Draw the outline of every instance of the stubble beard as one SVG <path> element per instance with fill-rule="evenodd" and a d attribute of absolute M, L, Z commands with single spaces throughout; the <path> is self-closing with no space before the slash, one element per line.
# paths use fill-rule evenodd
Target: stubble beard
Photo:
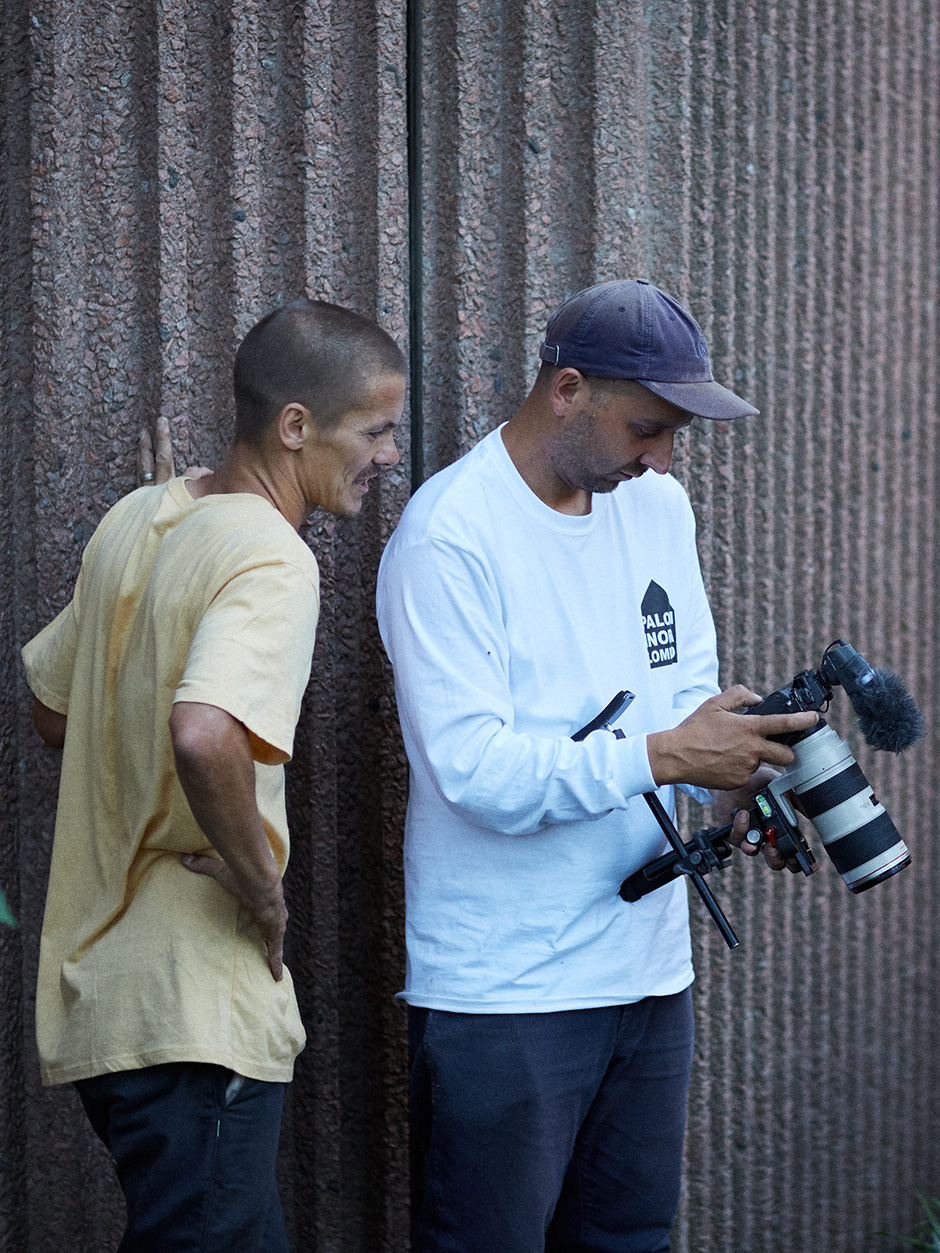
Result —
<path fill-rule="evenodd" d="M 552 459 L 552 466 L 557 476 L 569 487 L 593 494 L 608 494 L 621 485 L 622 479 L 610 478 L 611 473 L 620 473 L 620 469 L 611 472 L 609 468 L 597 465 L 596 442 L 597 414 L 586 409 L 559 435 Z M 638 468 L 633 476 L 638 477 L 642 470 Z"/>

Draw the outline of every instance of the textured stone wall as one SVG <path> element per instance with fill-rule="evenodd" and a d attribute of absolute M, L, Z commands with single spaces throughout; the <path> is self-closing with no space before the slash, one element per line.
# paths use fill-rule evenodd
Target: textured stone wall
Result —
<path fill-rule="evenodd" d="M 940 1190 L 937 931 L 934 872 L 937 561 L 940 0 L 805 0 L 797 6 L 694 0 L 302 0 L 230 5 L 202 0 L 3 0 L 0 404 L 0 880 L 23 924 L 0 934 L 0 1251 L 112 1248 L 122 1208 L 106 1156 L 92 1140 L 70 1091 L 40 1089 L 32 1039 L 33 984 L 56 787 L 55 760 L 34 743 L 16 648 L 66 602 L 83 546 L 104 509 L 132 485 L 136 432 L 165 413 L 182 462 L 217 460 L 229 435 L 229 360 L 241 333 L 271 305 L 304 292 L 353 304 L 412 346 L 414 445 L 354 522 L 315 519 L 307 533 L 322 568 L 325 613 L 290 786 L 294 834 L 290 955 L 309 1032 L 283 1133 L 282 1187 L 297 1253 L 400 1253 L 407 1248 L 403 1016 L 391 998 L 403 971 L 399 842 L 406 783 L 388 678 L 370 611 L 378 555 L 410 491 L 409 474 L 435 471 L 512 413 L 534 374 L 539 333 L 549 308 L 580 285 L 621 275 L 648 277 L 687 302 L 705 327 L 717 374 L 761 407 L 760 418 L 726 427 L 699 423 L 682 437 L 675 468 L 695 501 L 704 569 L 719 628 L 724 680 L 772 688 L 811 664 L 838 634 L 906 678 L 928 720 L 929 740 L 898 761 L 861 746 L 844 696 L 832 712 L 911 847 L 915 866 L 865 896 L 851 898 L 828 862 L 811 881 L 738 865 L 713 886 L 744 941 L 730 954 L 696 906 L 698 1060 L 691 1104 L 686 1191 L 674 1244 L 681 1253 L 852 1253 L 880 1247 L 877 1230 L 910 1231 L 916 1189 Z"/>

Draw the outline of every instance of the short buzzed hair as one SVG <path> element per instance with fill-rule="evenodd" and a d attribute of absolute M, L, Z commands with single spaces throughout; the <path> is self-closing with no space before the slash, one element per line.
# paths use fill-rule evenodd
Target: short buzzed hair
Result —
<path fill-rule="evenodd" d="M 303 404 L 321 427 L 329 428 L 356 405 L 373 380 L 381 374 L 405 374 L 405 359 L 398 345 L 380 326 L 356 313 L 327 302 L 303 299 L 270 312 L 250 329 L 237 351 L 234 366 L 234 389 L 236 413 L 235 440 L 257 445 L 278 414 L 290 403 Z"/>
<path fill-rule="evenodd" d="M 587 375 L 583 375 L 590 388 L 590 396 L 592 400 L 605 401 L 617 395 L 628 394 L 642 396 L 651 394 L 640 383 L 634 380 Z M 536 385 L 542 390 L 550 387 L 555 377 L 563 367 L 542 362 L 536 380 Z"/>

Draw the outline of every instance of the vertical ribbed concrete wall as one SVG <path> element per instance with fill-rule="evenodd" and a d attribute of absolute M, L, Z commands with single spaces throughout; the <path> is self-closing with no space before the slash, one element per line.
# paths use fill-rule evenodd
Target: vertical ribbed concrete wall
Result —
<path fill-rule="evenodd" d="M 94 1253 L 114 1246 L 122 1209 L 107 1159 L 92 1142 L 71 1091 L 39 1089 L 32 1039 L 32 990 L 54 809 L 55 765 L 27 728 L 27 699 L 13 649 L 64 604 L 87 536 L 108 505 L 134 484 L 135 432 L 163 413 L 171 420 L 180 463 L 217 461 L 230 435 L 231 355 L 243 332 L 275 303 L 304 293 L 350 303 L 404 339 L 407 218 L 404 12 L 394 3 L 231 5 L 131 2 L 6 5 L 5 46 L 2 514 L 3 848 L 0 876 L 24 922 L 19 933 L 3 936 L 0 1250 L 74 1249 Z M 294 847 L 290 877 L 290 955 L 309 1034 L 283 1136 L 284 1198 L 297 1250 L 401 1249 L 406 1245 L 403 1015 L 390 997 L 402 979 L 399 831 L 405 785 L 393 706 L 373 618 L 374 574 L 382 544 L 409 494 L 408 472 L 395 470 L 352 523 L 318 517 L 308 531 L 321 565 L 324 597 L 317 657 L 290 782 Z"/>
<path fill-rule="evenodd" d="M 709 335 L 716 373 L 760 406 L 761 418 L 724 427 L 699 423 L 683 436 L 675 467 L 697 506 L 703 564 L 719 628 L 724 681 L 777 687 L 840 635 L 908 680 L 932 729 L 928 741 L 897 762 L 862 747 L 843 696 L 832 713 L 913 849 L 914 866 L 881 888 L 852 899 L 827 862 L 811 881 L 737 865 L 714 886 L 745 943 L 730 954 L 696 907 L 698 1059 L 691 1104 L 686 1191 L 674 1245 L 682 1253 L 865 1253 L 882 1247 L 877 1230 L 910 1231 L 917 1189 L 940 1189 L 940 1086 L 934 784 L 938 381 L 940 0 L 804 0 L 798 5 L 616 0 L 414 0 L 332 0 L 242 4 L 6 0 L 3 8 L 0 527 L 0 879 L 24 925 L 0 936 L 0 1251 L 112 1248 L 122 1209 L 106 1157 L 92 1141 L 70 1091 L 40 1089 L 32 1041 L 32 991 L 56 786 L 55 761 L 34 743 L 15 649 L 64 604 L 87 536 L 108 505 L 132 486 L 136 431 L 162 413 L 170 417 L 181 462 L 217 460 L 230 430 L 229 366 L 237 338 L 268 307 L 302 292 L 350 303 L 413 344 L 415 465 L 432 473 L 513 412 L 532 377 L 545 313 L 574 288 L 619 275 L 645 275 L 689 303 Z M 354 522 L 314 519 L 308 534 L 323 571 L 324 613 L 292 779 L 291 954 L 309 1034 L 283 1133 L 282 1187 L 297 1253 L 402 1253 L 407 1247 L 403 1016 L 391 998 L 402 974 L 399 842 L 406 784 L 388 678 L 370 612 L 377 557 L 410 491 L 407 430 L 401 464 Z"/>

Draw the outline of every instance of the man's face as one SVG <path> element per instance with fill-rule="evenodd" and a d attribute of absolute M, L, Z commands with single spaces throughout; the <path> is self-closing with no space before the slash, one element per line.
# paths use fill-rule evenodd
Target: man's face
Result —
<path fill-rule="evenodd" d="M 599 389 L 595 396 L 586 385 L 584 398 L 559 432 L 552 449 L 551 462 L 556 475 L 570 487 L 590 493 L 606 493 L 614 490 L 620 483 L 640 476 L 650 469 L 662 475 L 667 472 L 671 462 L 675 433 L 693 421 L 692 416 L 638 385 L 624 391 Z"/>
<path fill-rule="evenodd" d="M 393 435 L 402 415 L 405 390 L 404 376 L 395 373 L 377 375 L 361 396 L 356 407 L 348 411 L 326 431 L 313 428 L 312 438 L 305 444 L 306 498 L 317 506 L 341 516 L 352 516 L 359 512 L 370 481 L 382 468 L 396 464 L 400 460 Z"/>

